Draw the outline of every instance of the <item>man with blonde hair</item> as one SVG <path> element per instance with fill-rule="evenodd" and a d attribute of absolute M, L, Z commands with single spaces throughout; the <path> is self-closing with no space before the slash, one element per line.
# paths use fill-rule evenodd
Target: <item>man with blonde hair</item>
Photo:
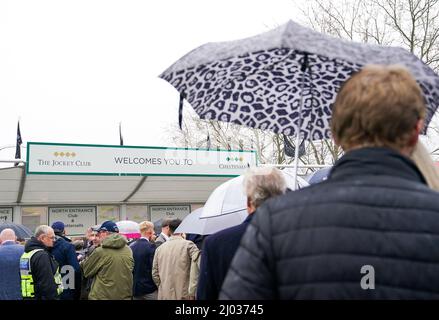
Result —
<path fill-rule="evenodd" d="M 154 256 L 156 248 L 155 244 L 151 241 L 154 233 L 154 224 L 149 221 L 144 221 L 139 224 L 140 228 L 141 238 L 130 245 L 130 247 L 133 253 L 134 262 L 133 277 L 133 300 L 157 300 L 157 294 L 158 296 L 157 287 L 152 278 L 152 268 Z"/>
<path fill-rule="evenodd" d="M 334 141 L 344 149 L 345 155 L 336 162 L 327 181 L 282 196 L 261 206 L 243 238 L 223 285 L 220 298 L 226 299 L 439 299 L 439 194 L 428 187 L 421 173 L 409 157 L 413 151 L 423 125 L 426 109 L 421 89 L 409 72 L 401 66 L 366 66 L 346 82 L 340 90 L 333 107 L 332 130 Z"/>
<path fill-rule="evenodd" d="M 269 167 L 259 167 L 247 170 L 245 175 L 243 188 L 247 197 L 247 208 L 248 216 L 242 224 L 218 232 L 206 238 L 201 258 L 200 273 L 197 291 L 197 300 L 217 300 L 220 292 L 222 284 L 241 240 L 257 208 L 265 201 L 270 198 L 284 194 L 287 188 L 285 180 L 281 171 L 275 168 Z"/>

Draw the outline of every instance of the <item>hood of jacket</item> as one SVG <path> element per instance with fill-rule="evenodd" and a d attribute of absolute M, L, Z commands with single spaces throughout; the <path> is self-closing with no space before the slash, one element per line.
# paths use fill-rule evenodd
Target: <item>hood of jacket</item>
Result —
<path fill-rule="evenodd" d="M 30 237 L 32 238 L 28 240 L 25 245 L 24 250 L 26 253 L 36 249 L 42 249 L 46 251 L 49 249 L 41 242 L 34 237 Z"/>
<path fill-rule="evenodd" d="M 125 237 L 117 233 L 115 233 L 108 236 L 103 240 L 102 245 L 103 248 L 107 248 L 118 249 L 122 248 L 127 245 L 127 241 Z"/>
<path fill-rule="evenodd" d="M 58 240 L 59 238 L 63 239 L 68 242 L 72 242 L 72 240 L 68 238 L 64 235 L 62 233 L 56 232 L 55 231 L 55 235 Z"/>

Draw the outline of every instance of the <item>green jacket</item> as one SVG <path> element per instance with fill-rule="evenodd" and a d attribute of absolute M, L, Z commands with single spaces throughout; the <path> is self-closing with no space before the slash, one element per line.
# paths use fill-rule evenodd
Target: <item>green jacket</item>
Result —
<path fill-rule="evenodd" d="M 134 263 L 132 251 L 127 245 L 127 239 L 117 233 L 109 235 L 103 242 L 101 246 L 95 249 L 93 253 L 85 260 L 80 264 L 85 278 L 94 277 L 94 279 L 89 296 L 89 300 L 130 300 L 132 296 L 133 284 L 133 273 Z"/>

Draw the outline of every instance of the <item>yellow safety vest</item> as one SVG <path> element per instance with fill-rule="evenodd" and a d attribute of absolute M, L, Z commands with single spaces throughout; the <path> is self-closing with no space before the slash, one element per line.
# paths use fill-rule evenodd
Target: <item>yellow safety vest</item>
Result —
<path fill-rule="evenodd" d="M 34 286 L 31 268 L 31 264 L 30 262 L 32 257 L 35 253 L 39 251 L 43 251 L 43 249 L 36 249 L 29 252 L 23 254 L 20 259 L 20 264 L 21 286 L 22 294 L 23 298 L 34 298 L 35 289 Z M 54 276 L 54 280 L 57 285 L 57 294 L 60 295 L 63 291 L 62 277 L 59 272 L 59 268 L 58 267 Z"/>

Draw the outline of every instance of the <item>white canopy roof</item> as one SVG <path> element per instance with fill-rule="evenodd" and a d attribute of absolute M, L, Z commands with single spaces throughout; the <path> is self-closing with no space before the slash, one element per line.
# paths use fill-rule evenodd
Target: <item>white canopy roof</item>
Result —
<path fill-rule="evenodd" d="M 100 176 L 78 175 L 26 175 L 24 166 L 5 168 L 0 169 L 0 205 L 40 205 L 47 204 L 128 203 L 158 203 L 181 202 L 188 203 L 205 202 L 215 188 L 230 178 L 224 177 L 199 177 L 177 176 Z"/>

